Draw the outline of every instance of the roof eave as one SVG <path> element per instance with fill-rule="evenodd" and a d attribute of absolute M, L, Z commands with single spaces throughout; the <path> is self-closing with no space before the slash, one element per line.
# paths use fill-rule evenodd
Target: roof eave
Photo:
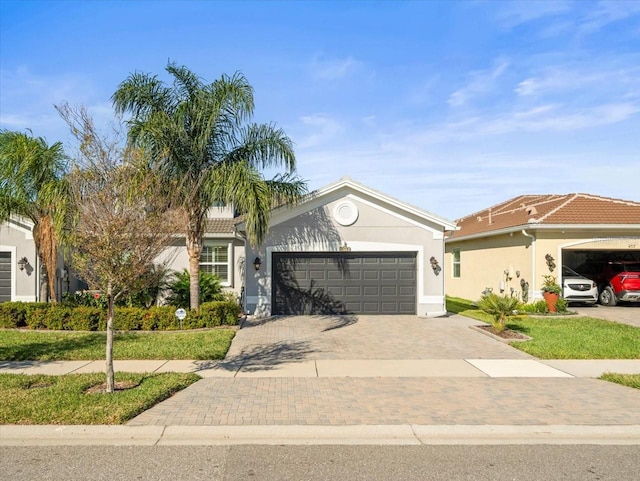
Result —
<path fill-rule="evenodd" d="M 502 235 L 517 232 L 524 230 L 587 230 L 600 230 L 604 229 L 623 230 L 636 230 L 640 233 L 640 224 L 539 224 L 531 223 L 495 230 L 482 232 L 465 236 L 450 238 L 445 239 L 445 242 L 453 242 L 471 240 L 488 237 Z"/>

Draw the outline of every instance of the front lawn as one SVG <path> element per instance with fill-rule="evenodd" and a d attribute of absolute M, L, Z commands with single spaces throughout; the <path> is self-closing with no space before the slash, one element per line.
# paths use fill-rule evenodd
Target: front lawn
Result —
<path fill-rule="evenodd" d="M 507 323 L 507 328 L 523 333 L 534 338 L 530 341 L 511 343 L 513 347 L 542 359 L 640 359 L 640 328 L 618 323 L 587 317 L 562 316 L 534 317 L 524 315 L 511 318 Z M 479 309 L 470 301 L 464 299 L 447 297 L 447 309 L 452 312 L 491 324 L 492 317 Z"/>
<path fill-rule="evenodd" d="M 59 376 L 13 374 L 0 374 L 0 424 L 122 424 L 156 404 L 200 379 L 198 375 L 191 373 L 140 374 L 117 372 L 116 382 L 128 381 L 139 385 L 129 389 L 119 390 L 111 394 L 99 393 L 85 393 L 86 390 L 105 381 L 105 373 L 81 374 L 74 374 Z"/>
<path fill-rule="evenodd" d="M 119 360 L 175 359 L 206 360 L 223 359 L 231 344 L 236 331 L 231 329 L 214 329 L 209 331 L 167 332 L 136 332 L 116 333 L 114 337 L 114 359 Z M 105 358 L 106 332 L 63 332 L 12 330 L 0 330 L 0 361 L 18 361 L 33 360 L 40 361 L 63 360 L 97 360 Z"/>
<path fill-rule="evenodd" d="M 531 341 L 512 343 L 512 346 L 541 359 L 640 359 L 640 328 L 588 317 L 568 317 L 564 316 L 555 318 L 519 318 L 508 322 L 507 327 L 532 337 Z"/>

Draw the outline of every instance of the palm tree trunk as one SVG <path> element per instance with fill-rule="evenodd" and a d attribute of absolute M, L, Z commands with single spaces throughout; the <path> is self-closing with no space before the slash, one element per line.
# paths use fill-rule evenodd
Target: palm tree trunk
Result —
<path fill-rule="evenodd" d="M 46 301 L 48 297 L 51 303 L 57 303 L 55 284 L 56 280 L 57 260 L 57 248 L 52 219 L 50 215 L 43 215 L 38 222 L 37 229 L 34 229 L 34 241 L 37 237 L 36 245 L 39 253 L 43 268 L 41 300 Z M 46 285 L 47 293 L 44 286 Z"/>
<path fill-rule="evenodd" d="M 188 230 L 186 236 L 186 245 L 189 258 L 190 286 L 190 308 L 195 311 L 199 310 L 199 280 L 200 260 L 203 244 L 204 216 L 200 209 L 194 207 L 189 210 L 188 215 Z"/>
<path fill-rule="evenodd" d="M 187 244 L 187 249 L 189 256 L 190 287 L 190 309 L 197 311 L 199 308 L 199 269 L 201 252 L 202 248 L 200 243 L 192 241 L 188 235 Z"/>
<path fill-rule="evenodd" d="M 111 284 L 109 283 L 107 289 L 108 309 L 107 307 L 106 346 L 106 393 L 113 393 L 115 388 L 113 358 L 114 321 L 114 298 Z"/>

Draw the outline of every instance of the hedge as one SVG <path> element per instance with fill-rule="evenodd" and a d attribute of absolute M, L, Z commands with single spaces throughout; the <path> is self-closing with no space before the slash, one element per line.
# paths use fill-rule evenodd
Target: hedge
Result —
<path fill-rule="evenodd" d="M 10 302 L 0 303 L 0 328 L 18 328 L 64 330 L 106 331 L 106 309 L 82 306 L 74 307 L 61 304 Z M 236 325 L 241 309 L 235 302 L 225 301 L 216 301 L 201 304 L 198 314 L 187 310 L 187 316 L 183 321 L 181 326 L 175 315 L 175 307 L 169 306 L 152 307 L 148 309 L 138 308 L 116 307 L 115 311 L 114 326 L 116 330 L 169 330 L 207 328 L 225 325 Z"/>

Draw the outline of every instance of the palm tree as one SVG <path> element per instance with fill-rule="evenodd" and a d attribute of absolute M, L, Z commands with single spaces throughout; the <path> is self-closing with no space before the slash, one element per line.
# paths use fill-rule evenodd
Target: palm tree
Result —
<path fill-rule="evenodd" d="M 189 257 L 190 287 L 190 304 L 192 309 L 199 309 L 199 265 L 207 211 L 217 202 L 232 204 L 245 216 L 247 236 L 252 245 L 260 245 L 267 231 L 270 209 L 276 204 L 297 201 L 306 191 L 306 185 L 295 174 L 295 158 L 291 141 L 282 130 L 271 124 L 258 124 L 248 123 L 253 113 L 254 103 L 252 87 L 240 72 L 230 76 L 224 75 L 208 85 L 187 68 L 170 62 L 165 70 L 173 77 L 173 85 L 168 86 L 155 76 L 136 72 L 121 83 L 112 98 L 117 114 L 129 113 L 129 141 L 150 150 L 154 162 L 158 162 L 167 186 L 179 194 L 186 213 L 186 245 Z M 284 173 L 266 181 L 260 168 L 284 168 Z"/>
<path fill-rule="evenodd" d="M 66 206 L 66 184 L 64 177 L 67 166 L 67 160 L 61 143 L 57 142 L 49 147 L 42 137 L 35 138 L 22 132 L 3 130 L 0 133 L 0 221 L 7 221 L 12 216 L 20 216 L 29 219 L 34 224 L 33 231 L 34 242 L 44 269 L 40 296 L 43 301 L 50 297 L 51 302 L 56 302 L 55 286 L 59 241 L 62 237 Z"/>

